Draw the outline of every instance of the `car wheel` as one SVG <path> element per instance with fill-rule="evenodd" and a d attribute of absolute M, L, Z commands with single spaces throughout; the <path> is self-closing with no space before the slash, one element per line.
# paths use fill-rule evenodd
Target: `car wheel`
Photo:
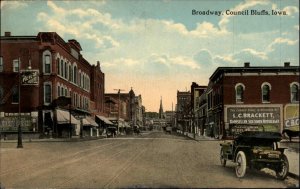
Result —
<path fill-rule="evenodd" d="M 222 166 L 225 167 L 226 165 L 226 161 L 224 152 L 223 148 L 221 148 L 220 155 L 220 161 Z"/>
<path fill-rule="evenodd" d="M 279 170 L 276 171 L 276 175 L 278 179 L 283 180 L 286 178 L 289 170 L 289 163 L 287 158 L 286 155 L 283 154 L 283 158 L 282 159 L 283 161 L 279 169 Z"/>
<path fill-rule="evenodd" d="M 236 175 L 239 178 L 245 177 L 244 176 L 246 172 L 246 157 L 244 152 L 243 151 L 239 151 L 237 154 L 236 159 L 237 166 L 235 167 Z"/>

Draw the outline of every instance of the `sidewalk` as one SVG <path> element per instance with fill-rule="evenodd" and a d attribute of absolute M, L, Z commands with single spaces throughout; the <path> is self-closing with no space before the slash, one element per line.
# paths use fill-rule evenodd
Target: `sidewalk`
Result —
<path fill-rule="evenodd" d="M 86 137 L 82 138 L 78 137 L 68 138 L 52 138 L 36 139 L 24 139 L 23 138 L 22 143 L 35 142 L 76 142 L 85 141 L 96 140 L 105 138 L 107 137 L 101 136 L 97 137 Z M 3 143 L 17 143 L 17 140 L 3 140 L 3 138 L 0 142 Z"/>
<path fill-rule="evenodd" d="M 289 141 L 283 140 L 280 144 L 281 148 L 282 147 L 288 148 L 284 152 L 288 159 L 289 163 L 289 175 L 295 178 L 299 179 L 299 143 L 298 141 L 290 143 Z M 197 141 L 218 141 L 219 139 L 212 138 L 207 136 L 198 136 L 196 133 L 196 138 L 194 138 L 194 134 L 192 133 L 185 133 L 185 137 L 186 136 Z"/>

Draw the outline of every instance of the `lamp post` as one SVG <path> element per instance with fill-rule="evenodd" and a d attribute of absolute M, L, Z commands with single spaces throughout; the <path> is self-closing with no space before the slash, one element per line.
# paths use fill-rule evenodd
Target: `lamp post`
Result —
<path fill-rule="evenodd" d="M 20 72 L 21 66 L 21 62 L 19 57 L 18 62 L 18 75 L 19 79 L 18 88 L 18 102 L 19 100 L 18 107 L 18 118 L 19 122 L 18 127 L 18 139 L 17 148 L 23 148 L 22 141 L 22 137 L 21 120 L 21 70 Z"/>

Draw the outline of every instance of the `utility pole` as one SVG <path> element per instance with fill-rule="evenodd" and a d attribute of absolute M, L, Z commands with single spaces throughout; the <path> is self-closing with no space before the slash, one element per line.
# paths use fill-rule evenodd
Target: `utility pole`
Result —
<path fill-rule="evenodd" d="M 118 132 L 119 134 L 119 128 L 120 114 L 120 92 L 125 90 L 123 89 L 115 89 L 113 90 L 118 91 L 118 115 L 117 120 Z"/>

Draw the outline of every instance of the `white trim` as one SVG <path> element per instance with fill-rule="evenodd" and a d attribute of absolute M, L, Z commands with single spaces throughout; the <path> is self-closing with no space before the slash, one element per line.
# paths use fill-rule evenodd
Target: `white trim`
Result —
<path fill-rule="evenodd" d="M 245 72 L 237 73 L 226 73 L 223 75 L 228 76 L 270 76 L 285 75 L 299 75 L 299 72 L 295 71 L 296 72 L 281 72 L 271 73 L 273 72 L 267 73 L 260 73 L 262 72 L 250 73 Z"/>

